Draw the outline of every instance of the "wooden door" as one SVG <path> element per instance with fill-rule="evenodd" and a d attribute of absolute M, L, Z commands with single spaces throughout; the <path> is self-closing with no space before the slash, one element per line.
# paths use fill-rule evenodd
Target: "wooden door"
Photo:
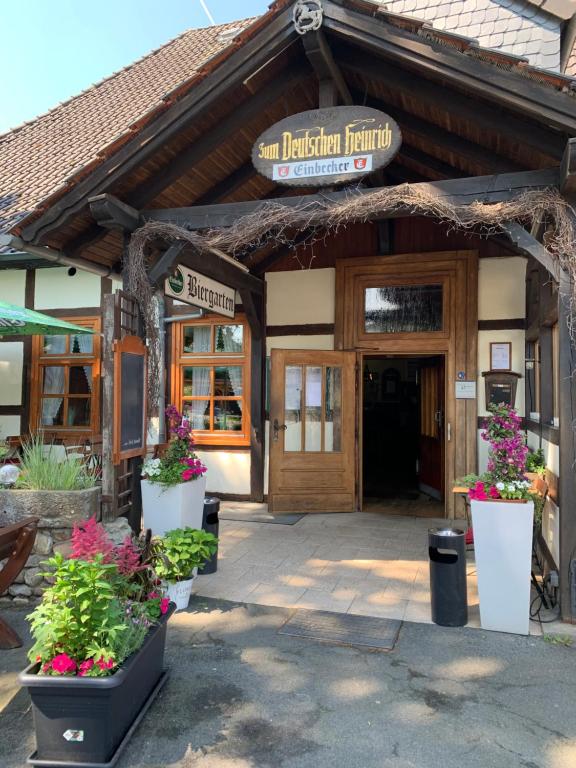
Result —
<path fill-rule="evenodd" d="M 269 507 L 272 512 L 350 512 L 356 509 L 355 488 L 355 352 L 282 350 L 273 350 L 271 356 Z"/>
<path fill-rule="evenodd" d="M 420 490 L 440 500 L 444 499 L 444 479 L 445 469 L 444 446 L 445 403 L 444 380 L 444 359 L 428 363 L 424 362 L 419 372 L 420 384 L 420 421 L 418 482 Z"/>

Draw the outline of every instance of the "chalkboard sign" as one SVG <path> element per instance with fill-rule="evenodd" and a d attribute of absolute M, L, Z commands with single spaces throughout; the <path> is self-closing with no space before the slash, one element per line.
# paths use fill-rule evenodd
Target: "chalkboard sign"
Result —
<path fill-rule="evenodd" d="M 115 344 L 114 377 L 114 411 L 115 415 L 114 432 L 114 461 L 115 465 L 125 458 L 144 455 L 146 448 L 146 348 L 140 337 L 128 336 Z"/>

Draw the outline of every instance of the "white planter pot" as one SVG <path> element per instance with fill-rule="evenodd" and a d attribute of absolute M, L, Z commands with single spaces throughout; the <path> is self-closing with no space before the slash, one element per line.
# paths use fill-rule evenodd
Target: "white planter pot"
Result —
<path fill-rule="evenodd" d="M 185 610 L 188 606 L 191 594 L 194 578 L 193 576 L 192 578 L 176 582 L 163 582 L 163 584 L 167 597 L 176 604 L 176 611 Z"/>
<path fill-rule="evenodd" d="M 206 476 L 204 475 L 194 480 L 167 488 L 159 484 L 145 480 L 141 480 L 142 501 L 143 509 L 143 527 L 151 529 L 153 535 L 161 536 L 170 530 L 187 527 L 201 529 L 202 525 L 205 491 L 206 487 Z"/>
<path fill-rule="evenodd" d="M 481 625 L 485 629 L 527 635 L 529 630 L 530 587 L 534 506 L 532 501 L 522 503 L 505 501 L 481 501 L 471 500 L 475 555 L 477 570 Z"/>

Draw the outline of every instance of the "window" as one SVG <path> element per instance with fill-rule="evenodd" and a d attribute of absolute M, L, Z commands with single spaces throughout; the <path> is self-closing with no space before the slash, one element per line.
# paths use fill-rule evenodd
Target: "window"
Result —
<path fill-rule="evenodd" d="M 366 333 L 405 333 L 441 331 L 443 327 L 443 285 L 395 285 L 365 288 L 364 316 L 365 328 Z"/>
<path fill-rule="evenodd" d="M 172 400 L 191 423 L 198 444 L 230 445 L 248 445 L 250 441 L 249 416 L 249 376 L 250 342 L 248 325 L 242 320 L 224 321 L 220 318 L 203 318 L 197 321 L 182 321 L 173 324 L 173 353 Z"/>
<path fill-rule="evenodd" d="M 87 432 L 95 433 L 99 431 L 99 406 L 100 340 L 99 335 L 77 333 L 72 335 L 35 336 L 33 340 L 33 362 L 31 409 L 33 427 L 50 432 L 64 433 Z M 100 332 L 100 320 L 96 318 L 69 318 L 69 322 Z"/>

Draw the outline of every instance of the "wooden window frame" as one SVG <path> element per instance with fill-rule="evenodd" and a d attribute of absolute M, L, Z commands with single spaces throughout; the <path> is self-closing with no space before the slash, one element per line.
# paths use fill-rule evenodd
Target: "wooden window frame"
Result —
<path fill-rule="evenodd" d="M 101 387 L 101 317 L 87 316 L 85 317 L 66 317 L 60 318 L 79 326 L 94 329 L 92 353 L 88 354 L 78 353 L 70 355 L 69 348 L 70 339 L 73 334 L 65 336 L 66 342 L 66 352 L 62 354 L 45 354 L 43 350 L 43 343 L 44 335 L 36 335 L 32 337 L 32 352 L 30 406 L 32 429 L 57 438 L 66 438 L 85 434 L 96 435 L 100 433 Z M 64 422 L 63 426 L 45 426 L 41 425 L 43 368 L 53 366 L 65 365 L 68 367 L 88 364 L 92 366 L 92 392 L 90 396 L 91 405 L 90 424 L 74 427 L 68 426 Z M 75 396 L 68 393 L 64 393 L 64 400 Z"/>
<path fill-rule="evenodd" d="M 215 400 L 242 401 L 242 430 L 238 433 L 215 430 L 194 430 L 194 439 L 197 445 L 202 446 L 243 447 L 250 446 L 251 416 L 250 410 L 251 380 L 250 362 L 251 358 L 251 337 L 249 324 L 245 316 L 237 315 L 233 318 L 214 315 L 206 315 L 200 318 L 176 320 L 172 324 L 171 400 L 181 412 L 186 398 L 183 394 L 183 368 L 193 366 L 210 368 L 211 392 L 214 392 L 214 367 L 240 365 L 243 370 L 243 396 L 215 396 L 211 393 L 207 398 L 210 402 L 211 419 L 213 417 L 213 404 Z M 184 327 L 195 326 L 211 326 L 211 349 L 214 349 L 215 327 L 219 325 L 243 325 L 243 353 L 214 352 L 183 353 Z"/>

